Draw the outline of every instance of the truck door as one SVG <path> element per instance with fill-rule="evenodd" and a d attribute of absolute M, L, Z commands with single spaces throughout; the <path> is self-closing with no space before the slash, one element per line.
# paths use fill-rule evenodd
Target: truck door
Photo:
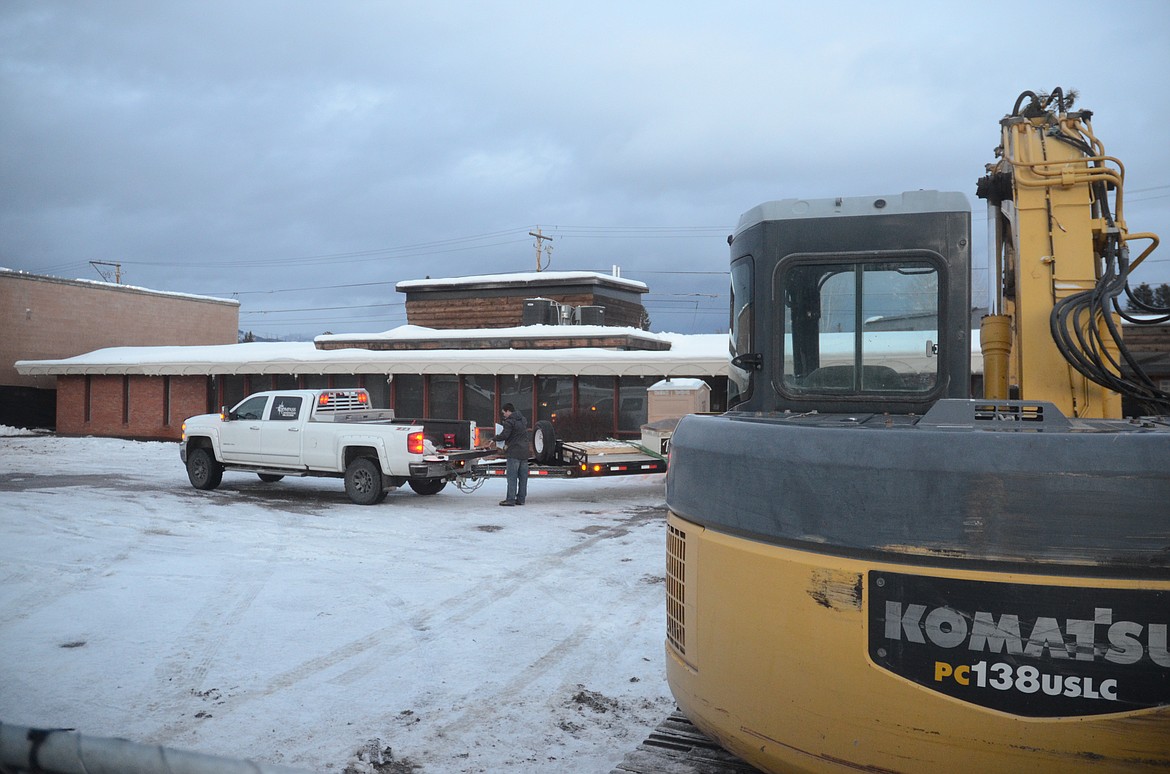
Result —
<path fill-rule="evenodd" d="M 221 451 L 224 462 L 251 463 L 257 460 L 261 452 L 261 428 L 269 395 L 259 395 L 247 399 L 232 409 L 230 413 L 231 419 L 219 427 Z"/>
<path fill-rule="evenodd" d="M 264 463 L 286 466 L 299 466 L 302 446 L 304 401 L 303 396 L 287 395 L 276 395 L 273 400 L 267 418 L 262 424 L 260 432 L 262 455 Z"/>

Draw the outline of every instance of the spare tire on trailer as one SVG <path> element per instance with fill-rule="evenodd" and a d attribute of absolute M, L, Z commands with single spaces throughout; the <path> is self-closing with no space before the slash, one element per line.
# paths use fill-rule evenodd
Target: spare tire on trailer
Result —
<path fill-rule="evenodd" d="M 557 439 L 554 425 L 549 420 L 539 420 L 534 426 L 532 442 L 533 455 L 537 464 L 545 465 L 554 463 L 557 459 Z"/>

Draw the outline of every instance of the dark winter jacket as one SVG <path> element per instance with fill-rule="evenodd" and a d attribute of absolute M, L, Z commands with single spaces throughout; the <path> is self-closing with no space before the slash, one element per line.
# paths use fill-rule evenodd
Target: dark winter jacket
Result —
<path fill-rule="evenodd" d="M 529 433 L 525 417 L 520 412 L 514 412 L 503 419 L 501 433 L 495 436 L 494 440 L 503 442 L 505 446 L 505 457 L 524 460 L 528 460 L 531 455 L 529 440 Z"/>

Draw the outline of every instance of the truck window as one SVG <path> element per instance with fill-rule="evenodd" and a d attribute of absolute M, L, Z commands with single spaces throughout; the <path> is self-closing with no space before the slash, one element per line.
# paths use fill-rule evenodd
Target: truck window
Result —
<path fill-rule="evenodd" d="M 294 421 L 298 419 L 302 405 L 303 398 L 299 396 L 277 396 L 274 400 L 269 413 L 269 420 L 278 421 Z"/>
<path fill-rule="evenodd" d="M 243 420 L 258 420 L 262 418 L 264 414 L 264 409 L 269 396 L 255 396 L 245 400 L 236 406 L 232 411 L 236 419 Z"/>
<path fill-rule="evenodd" d="M 778 284 L 784 289 L 782 390 L 792 395 L 925 393 L 933 389 L 938 380 L 938 270 L 928 261 L 907 259 L 896 261 L 884 260 L 829 262 L 795 261 L 779 268 Z"/>

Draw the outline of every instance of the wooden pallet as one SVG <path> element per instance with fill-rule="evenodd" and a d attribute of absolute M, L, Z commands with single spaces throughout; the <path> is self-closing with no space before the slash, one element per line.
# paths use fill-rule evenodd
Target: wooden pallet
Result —
<path fill-rule="evenodd" d="M 663 721 L 638 748 L 628 754 L 610 774 L 758 774 L 758 770 L 725 750 L 695 727 L 681 712 L 675 712 Z"/>

